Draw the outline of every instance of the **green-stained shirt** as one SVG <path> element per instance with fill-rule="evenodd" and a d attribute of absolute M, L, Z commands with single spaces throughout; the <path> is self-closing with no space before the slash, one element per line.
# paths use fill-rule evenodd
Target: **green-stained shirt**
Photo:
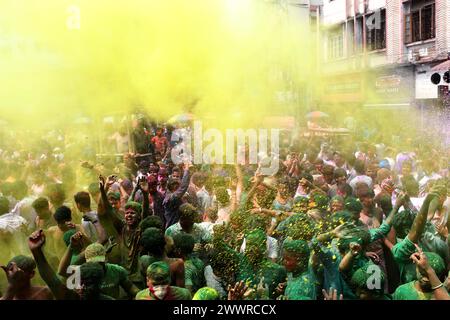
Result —
<path fill-rule="evenodd" d="M 115 299 L 119 299 L 120 293 L 119 286 L 123 285 L 128 279 L 128 273 L 126 269 L 118 265 L 105 263 L 106 272 L 101 285 L 101 290 L 103 294 L 113 297 Z"/>
<path fill-rule="evenodd" d="M 202 288 L 205 284 L 205 280 L 204 273 L 205 265 L 202 260 L 196 257 L 191 257 L 184 261 L 185 271 L 185 286 L 192 286 L 192 292 L 196 292 L 198 289 Z"/>
<path fill-rule="evenodd" d="M 416 269 L 415 265 L 411 261 L 410 257 L 415 251 L 416 253 L 416 248 L 413 242 L 406 238 L 399 242 L 392 248 L 392 252 L 395 260 L 399 268 L 402 283 L 405 283 L 413 281 L 417 279 L 416 273 Z"/>
<path fill-rule="evenodd" d="M 170 286 L 169 291 L 166 295 L 162 300 L 191 300 L 192 298 L 191 293 L 187 289 L 174 286 Z M 137 293 L 135 300 L 160 300 L 147 288 Z"/>
<path fill-rule="evenodd" d="M 288 300 L 316 300 L 316 290 L 315 279 L 313 275 L 310 271 L 307 271 L 295 277 L 290 273 L 288 274 L 287 283 L 284 294 Z"/>
<path fill-rule="evenodd" d="M 370 243 L 383 238 L 387 236 L 391 229 L 391 225 L 387 224 L 388 223 L 383 222 L 380 227 L 371 229 L 368 230 L 370 234 Z"/>
<path fill-rule="evenodd" d="M 269 289 L 268 297 L 271 299 L 275 299 L 277 294 L 276 289 L 279 283 L 282 283 L 286 281 L 287 274 L 285 268 L 269 260 L 265 260 L 254 270 L 248 260 L 244 255 L 240 255 L 239 262 L 239 268 L 237 278 L 237 282 L 242 280 L 248 282 L 250 287 L 256 289 L 263 276 L 264 278 L 264 285 L 267 285 Z"/>
<path fill-rule="evenodd" d="M 211 234 L 208 232 L 197 223 L 194 223 L 192 230 L 189 234 L 193 236 L 195 243 L 206 243 L 211 241 Z M 166 229 L 165 234 L 167 236 L 173 237 L 184 232 L 179 222 L 175 224 Z"/>
<path fill-rule="evenodd" d="M 398 287 L 394 293 L 393 296 L 393 300 L 428 300 L 432 299 L 434 293 L 430 292 L 421 292 L 416 289 L 415 285 L 415 281 L 411 281 Z"/>

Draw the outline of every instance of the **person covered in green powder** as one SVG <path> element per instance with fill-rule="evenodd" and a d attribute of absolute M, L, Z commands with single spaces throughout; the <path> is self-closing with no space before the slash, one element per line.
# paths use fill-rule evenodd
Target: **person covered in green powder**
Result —
<path fill-rule="evenodd" d="M 184 233 L 181 233 L 173 236 L 174 246 L 173 252 L 176 257 L 180 258 L 184 261 L 185 273 L 185 287 L 192 293 L 194 293 L 205 285 L 205 278 L 204 273 L 205 265 L 202 260 L 192 255 L 195 243 L 195 241 L 192 235 Z"/>
<path fill-rule="evenodd" d="M 201 227 L 199 223 L 195 223 L 195 219 L 200 215 L 195 207 L 188 203 L 183 203 L 179 208 L 179 221 L 166 229 L 165 234 L 167 236 L 173 237 L 181 233 L 186 233 L 192 235 L 196 244 L 197 252 L 201 246 L 207 243 L 211 240 L 211 235 L 205 229 Z"/>
<path fill-rule="evenodd" d="M 410 256 L 416 267 L 417 280 L 412 281 L 402 285 L 397 288 L 393 295 L 393 300 L 450 300 L 450 297 L 441 280 L 445 274 L 445 266 L 442 258 L 438 254 L 431 252 L 424 252 L 416 245 L 417 252 L 416 252 Z"/>
<path fill-rule="evenodd" d="M 384 294 L 384 285 L 386 276 L 379 266 L 371 263 L 367 263 L 364 265 L 355 272 L 354 272 L 350 282 L 351 287 L 355 293 L 357 298 L 361 300 L 391 300 L 390 296 Z"/>
<path fill-rule="evenodd" d="M 276 288 L 280 283 L 285 282 L 286 276 L 286 270 L 281 266 L 271 261 L 267 257 L 267 243 L 266 245 L 267 238 L 265 232 L 259 229 L 257 229 L 250 232 L 246 237 L 246 247 L 245 254 L 240 261 L 237 279 L 239 281 L 243 280 L 248 282 L 250 287 L 256 288 L 256 295 L 257 299 L 274 299 L 276 296 Z"/>
<path fill-rule="evenodd" d="M 133 298 L 139 290 L 129 279 L 126 269 L 116 264 L 111 264 L 106 262 L 106 249 L 101 243 L 95 243 L 88 245 L 84 252 L 86 262 L 94 262 L 98 263 L 103 267 L 104 275 L 101 285 L 101 292 L 116 299 L 122 298 L 121 296 L 119 287 L 121 287 L 129 298 Z"/>
<path fill-rule="evenodd" d="M 141 231 L 139 223 L 149 215 L 149 207 L 148 184 L 145 178 L 139 180 L 138 185 L 143 194 L 143 205 L 137 202 L 129 201 L 125 206 L 125 213 L 124 218 L 120 218 L 117 213 L 113 210 L 107 199 L 105 188 L 105 179 L 101 176 L 99 179 L 100 190 L 105 208 L 104 215 L 99 214 L 99 218 L 102 225 L 106 223 L 114 226 L 118 238 L 117 242 L 120 250 L 120 264 L 128 271 L 130 280 L 137 285 L 141 280 L 138 268 L 138 262 L 140 254 L 140 247 Z"/>
<path fill-rule="evenodd" d="M 341 196 L 337 195 L 333 197 L 330 202 L 330 207 L 329 209 L 332 214 L 340 211 L 344 210 L 344 206 L 345 202 L 344 198 Z"/>
<path fill-rule="evenodd" d="M 220 300 L 220 297 L 218 292 L 213 288 L 208 287 L 204 287 L 199 289 L 198 289 L 196 293 L 194 295 L 192 299 L 193 300 Z"/>
<path fill-rule="evenodd" d="M 419 212 L 414 219 L 413 223 L 406 237 L 401 241 L 395 244 L 392 250 L 393 255 L 396 262 L 399 267 L 401 279 L 402 283 L 407 283 L 416 280 L 416 269 L 410 258 L 416 251 L 416 243 L 420 243 L 425 230 L 428 208 L 433 199 L 439 196 L 438 194 L 439 190 L 432 190 L 425 198 Z"/>
<path fill-rule="evenodd" d="M 115 300 L 111 297 L 101 293 L 101 286 L 104 276 L 104 270 L 100 264 L 92 262 L 82 264 L 79 269 L 80 283 L 75 285 L 73 289 L 66 286 L 66 283 L 59 278 L 48 262 L 42 250 L 46 240 L 44 231 L 40 230 L 33 233 L 28 240 L 28 245 L 36 263 L 40 275 L 51 291 L 56 300 Z"/>
<path fill-rule="evenodd" d="M 170 267 L 171 284 L 180 287 L 185 287 L 185 268 L 183 260 L 178 258 L 169 258 L 166 251 L 167 245 L 167 241 L 171 237 L 165 237 L 163 231 L 154 227 L 150 227 L 143 232 L 140 244 L 141 244 L 143 250 L 143 254 L 139 259 L 139 268 L 142 279 L 147 278 L 145 273 L 149 265 L 158 261 L 162 261 L 168 263 Z M 146 281 L 142 280 L 140 281 L 144 282 Z"/>
<path fill-rule="evenodd" d="M 166 262 L 158 261 L 151 264 L 147 269 L 147 286 L 149 287 L 141 291 L 136 294 L 136 300 L 191 300 L 192 298 L 191 294 L 188 289 L 182 288 L 175 286 L 170 285 L 171 280 L 169 263 L 168 265 Z"/>
<path fill-rule="evenodd" d="M 277 289 L 280 291 L 284 291 L 283 299 L 292 300 L 316 300 L 316 289 L 314 276 L 308 267 L 310 255 L 310 249 L 306 241 L 300 240 L 294 240 L 287 238 L 283 244 L 283 264 L 288 274 L 286 285 L 280 284 Z"/>

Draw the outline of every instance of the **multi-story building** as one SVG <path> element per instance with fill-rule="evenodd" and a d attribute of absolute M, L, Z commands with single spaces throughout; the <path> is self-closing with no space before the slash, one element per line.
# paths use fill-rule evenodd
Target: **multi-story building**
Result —
<path fill-rule="evenodd" d="M 430 80 L 431 74 L 437 70 L 443 75 L 442 62 L 447 60 L 450 49 L 450 0 L 324 0 L 322 11 L 322 64 L 320 70 L 323 77 L 322 86 L 322 102 L 327 103 L 339 103 L 349 105 L 361 105 L 367 108 L 408 108 L 414 104 L 435 103 L 438 96 L 438 86 L 432 84 Z"/>

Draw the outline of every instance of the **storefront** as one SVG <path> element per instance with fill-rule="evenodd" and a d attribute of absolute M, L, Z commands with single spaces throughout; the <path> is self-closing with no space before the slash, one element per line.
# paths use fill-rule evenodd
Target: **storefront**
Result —
<path fill-rule="evenodd" d="M 414 106 L 415 92 L 415 82 L 414 65 L 407 65 L 375 69 L 371 72 L 367 74 L 366 87 L 366 97 L 364 105 L 364 108 L 373 109 L 399 110 L 408 109 Z"/>

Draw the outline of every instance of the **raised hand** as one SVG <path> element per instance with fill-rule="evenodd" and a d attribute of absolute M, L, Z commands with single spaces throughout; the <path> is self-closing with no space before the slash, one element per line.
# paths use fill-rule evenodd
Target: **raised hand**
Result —
<path fill-rule="evenodd" d="M 284 283 L 279 283 L 276 288 L 276 292 L 280 295 L 284 294 L 285 289 L 287 285 L 287 282 L 282 282 Z"/>
<path fill-rule="evenodd" d="M 45 243 L 45 235 L 42 229 L 38 231 L 36 231 L 31 234 L 28 239 L 28 245 L 31 251 L 40 250 Z"/>
<path fill-rule="evenodd" d="M 405 204 L 408 199 L 409 198 L 407 194 L 403 192 L 401 192 L 398 196 L 396 200 L 395 205 L 396 208 L 400 208 L 401 206 Z"/>
<path fill-rule="evenodd" d="M 104 176 L 100 175 L 99 176 L 99 187 L 100 189 L 104 189 L 106 184 L 106 181 Z"/>
<path fill-rule="evenodd" d="M 382 261 L 381 260 L 379 256 L 374 252 L 367 252 L 365 253 L 366 257 L 367 257 L 371 259 L 373 263 L 378 264 Z"/>
<path fill-rule="evenodd" d="M 341 294 L 339 295 L 339 299 L 338 298 L 337 290 L 332 288 L 330 288 L 328 292 L 324 289 L 322 289 L 323 297 L 324 295 L 324 300 L 338 300 L 343 300 L 343 294 Z"/>
<path fill-rule="evenodd" d="M 343 224 L 338 226 L 331 232 L 333 233 L 335 237 L 340 238 L 349 238 L 345 235 L 348 233 L 348 230 L 351 225 L 350 223 L 345 223 Z"/>
<path fill-rule="evenodd" d="M 426 256 L 420 247 L 416 244 L 415 244 L 417 251 L 410 256 L 411 259 L 417 267 L 421 270 L 425 272 L 429 271 L 431 267 Z"/>
<path fill-rule="evenodd" d="M 183 170 L 186 171 L 187 171 L 193 166 L 191 162 L 189 161 L 187 161 L 183 163 Z"/>
<path fill-rule="evenodd" d="M 147 193 L 149 192 L 149 188 L 147 179 L 144 177 L 140 179 L 139 182 L 140 190 L 141 188 L 142 192 Z"/>
<path fill-rule="evenodd" d="M 7 266 L 0 266 L 5 272 L 9 284 L 14 287 L 15 286 L 23 282 L 22 280 L 25 278 L 25 274 L 23 270 L 21 270 L 14 261 Z"/>
<path fill-rule="evenodd" d="M 228 288 L 228 300 L 241 300 L 244 296 L 248 289 L 248 287 L 245 283 L 244 281 L 236 282 L 234 286 L 229 285 Z"/>
<path fill-rule="evenodd" d="M 268 297 L 269 293 L 269 289 L 268 285 L 264 283 L 264 277 L 261 277 L 260 281 L 258 284 L 257 289 L 257 293 L 258 297 Z"/>
<path fill-rule="evenodd" d="M 435 226 L 436 230 L 440 236 L 444 238 L 444 239 L 448 238 L 449 232 L 449 231 L 446 225 L 447 224 L 442 221 L 435 224 Z"/>
<path fill-rule="evenodd" d="M 81 232 L 76 232 L 70 239 L 70 243 L 72 247 L 83 247 L 83 236 Z"/>
<path fill-rule="evenodd" d="M 351 253 L 354 256 L 360 255 L 358 254 L 361 252 L 362 248 L 360 244 L 355 242 L 353 242 L 349 244 L 349 249 L 350 247 Z"/>
<path fill-rule="evenodd" d="M 107 187 L 111 187 L 116 181 L 117 180 L 117 176 L 115 175 L 110 175 L 109 177 L 108 175 L 107 181 L 106 183 Z"/>

